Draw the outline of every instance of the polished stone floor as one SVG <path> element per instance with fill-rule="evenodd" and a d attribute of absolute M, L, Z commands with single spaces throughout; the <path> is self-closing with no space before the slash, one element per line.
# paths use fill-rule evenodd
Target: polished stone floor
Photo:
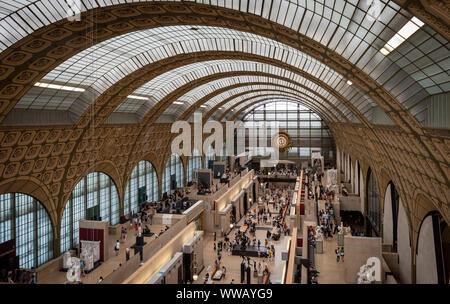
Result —
<path fill-rule="evenodd" d="M 281 260 L 281 252 L 286 251 L 290 238 L 282 233 L 280 238 L 278 241 L 270 240 L 269 245 L 274 245 L 275 249 L 275 258 L 271 261 L 266 258 L 251 257 L 251 284 L 258 284 L 258 278 L 253 276 L 253 261 L 256 261 L 257 265 L 261 263 L 263 269 L 266 264 L 268 265 L 271 273 L 270 278 L 271 283 L 276 283 L 281 281 L 284 267 L 286 262 Z M 229 255 L 227 251 L 223 251 L 221 265 L 226 267 L 226 276 L 219 281 L 213 280 L 212 284 L 230 284 L 233 278 L 235 284 L 240 284 L 240 266 L 242 259 L 240 256 Z M 197 281 L 193 284 L 203 284 L 205 276 L 208 271 L 208 267 L 213 267 L 214 263 L 217 258 L 217 254 L 214 250 L 214 242 L 212 233 L 206 233 L 204 240 L 204 268 L 199 275 Z M 263 246 L 266 237 L 267 229 L 273 227 L 269 224 L 257 225 L 256 234 L 256 238 L 260 240 Z M 274 214 L 278 214 L 278 212 L 274 209 L 273 204 L 269 204 L 270 211 Z M 233 240 L 237 227 L 234 227 L 230 234 L 231 239 Z M 225 238 L 217 236 L 216 243 Z M 238 224 L 238 227 L 243 224 L 244 219 L 242 218 Z M 253 204 L 252 209 L 256 207 L 256 204 Z"/>
<path fill-rule="evenodd" d="M 336 257 L 335 250 L 338 247 L 337 242 L 337 234 L 332 238 L 324 239 L 323 248 L 323 254 L 315 254 L 315 261 L 316 269 L 320 272 L 318 280 L 318 284 L 345 284 L 345 264 L 350 262 L 346 261 L 344 256 L 344 262 L 340 261 L 338 264 Z"/>
<path fill-rule="evenodd" d="M 82 284 L 96 284 L 101 275 L 104 278 L 120 267 L 120 264 L 125 265 L 126 262 L 125 253 L 126 248 L 130 248 L 130 257 L 134 256 L 134 250 L 129 247 L 135 244 L 136 239 L 135 238 L 136 234 L 133 228 L 129 226 L 128 231 L 128 235 L 126 241 L 120 245 L 119 255 L 118 253 L 117 257 L 114 248 L 117 238 L 115 235 L 109 235 L 109 259 L 91 272 L 82 277 Z M 39 284 L 62 284 L 66 283 L 66 272 L 57 271 L 59 272 L 54 272 L 40 273 L 37 279 Z M 163 225 L 149 225 L 151 231 L 158 234 L 164 227 Z M 151 237 L 145 237 L 145 242 L 149 243 L 157 237 L 154 235 Z"/>

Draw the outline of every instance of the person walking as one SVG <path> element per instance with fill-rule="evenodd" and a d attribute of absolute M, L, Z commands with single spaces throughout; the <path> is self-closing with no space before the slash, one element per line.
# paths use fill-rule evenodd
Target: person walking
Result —
<path fill-rule="evenodd" d="M 9 271 L 8 274 L 8 283 L 10 284 L 14 284 L 13 277 L 13 271 Z"/>
<path fill-rule="evenodd" d="M 114 248 L 115 252 L 116 252 L 116 256 L 118 256 L 120 248 L 120 243 L 118 239 L 116 242 L 116 244 Z"/>
<path fill-rule="evenodd" d="M 223 277 L 225 280 L 226 276 L 226 267 L 224 266 L 222 266 L 222 271 Z"/>
<path fill-rule="evenodd" d="M 126 260 L 127 262 L 130 258 L 130 249 L 128 248 L 126 248 Z"/>
<path fill-rule="evenodd" d="M 31 271 L 29 284 L 35 284 L 37 283 L 36 276 L 36 271 L 34 267 L 31 267 Z"/>
<path fill-rule="evenodd" d="M 338 225 L 339 224 L 335 223 L 333 234 L 337 234 L 336 233 L 338 230 Z"/>
<path fill-rule="evenodd" d="M 337 263 L 341 262 L 340 261 L 340 252 L 339 247 L 335 250 Z"/>
<path fill-rule="evenodd" d="M 341 247 L 340 254 L 342 263 L 343 261 L 344 263 L 344 247 Z"/>

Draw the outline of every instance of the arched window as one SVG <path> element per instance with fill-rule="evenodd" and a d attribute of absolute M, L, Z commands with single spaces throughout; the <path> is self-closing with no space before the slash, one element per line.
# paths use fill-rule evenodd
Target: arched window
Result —
<path fill-rule="evenodd" d="M 373 236 L 373 231 L 377 237 L 381 235 L 380 230 L 381 232 L 380 205 L 380 197 L 378 189 L 378 185 L 374 174 L 370 167 L 368 172 L 367 189 L 367 211 L 366 216 L 368 221 L 368 225 L 367 236 Z"/>
<path fill-rule="evenodd" d="M 258 105 L 245 112 L 243 119 L 250 135 L 258 136 L 258 125 L 263 122 L 272 122 L 277 121 L 279 128 L 287 132 L 290 136 L 292 140 L 292 147 L 286 152 L 279 154 L 283 159 L 288 158 L 310 160 L 312 152 L 319 151 L 325 158 L 325 163 L 335 161 L 331 156 L 334 156 L 335 146 L 332 134 L 324 121 L 312 110 L 296 102 L 281 100 L 274 100 L 261 105 Z M 267 136 L 267 147 L 271 147 L 271 139 L 272 135 L 268 131 Z M 269 153 L 271 148 L 259 148 L 260 153 Z M 253 126 L 251 122 L 255 123 Z"/>
<path fill-rule="evenodd" d="M 126 189 L 124 199 L 124 214 L 132 214 L 138 212 L 138 205 L 147 201 L 155 201 L 155 202 L 159 200 L 158 185 L 158 181 L 157 174 L 155 169 L 151 163 L 147 161 L 140 161 L 137 165 L 132 172 L 131 176 Z"/>
<path fill-rule="evenodd" d="M 169 193 L 172 189 L 171 176 L 174 175 L 176 180 L 177 187 L 184 187 L 184 175 L 183 164 L 179 155 L 177 154 L 172 154 L 168 160 L 163 174 L 162 183 L 162 193 L 168 192 Z"/>
<path fill-rule="evenodd" d="M 187 182 L 190 182 L 194 180 L 194 174 L 195 170 L 200 169 L 202 168 L 201 155 L 198 151 L 197 149 L 194 149 L 191 157 L 189 157 L 187 169 Z"/>
<path fill-rule="evenodd" d="M 116 225 L 119 221 L 119 208 L 120 206 L 118 192 L 113 180 L 106 174 L 99 172 L 93 172 L 84 177 L 76 186 L 72 192 L 68 201 L 65 207 L 61 223 L 61 240 L 60 245 L 61 253 L 66 251 L 73 247 L 78 247 L 79 233 L 79 220 L 96 218 L 103 221 L 108 221 L 111 226 Z"/>
<path fill-rule="evenodd" d="M 50 218 L 44 206 L 36 199 L 28 195 L 20 193 L 9 193 L 0 195 L 0 243 L 4 243 L 10 241 L 15 240 L 16 254 L 19 258 L 19 268 L 26 268 L 37 267 L 47 262 L 53 258 L 53 230 Z"/>

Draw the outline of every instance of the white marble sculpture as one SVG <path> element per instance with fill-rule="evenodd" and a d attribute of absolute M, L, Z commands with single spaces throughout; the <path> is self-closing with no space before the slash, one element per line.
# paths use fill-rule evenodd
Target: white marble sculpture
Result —
<path fill-rule="evenodd" d="M 341 223 L 338 227 L 338 234 L 343 234 L 344 233 L 344 229 L 342 221 Z"/>
<path fill-rule="evenodd" d="M 322 230 L 321 226 L 316 226 L 315 228 L 316 236 L 316 240 L 318 241 L 322 241 Z"/>
<path fill-rule="evenodd" d="M 357 284 L 373 284 L 371 283 L 375 281 L 375 278 L 373 274 L 374 269 L 372 269 L 372 267 L 365 264 L 360 269 L 360 270 L 357 275 Z"/>
<path fill-rule="evenodd" d="M 68 283 L 76 283 L 81 282 L 81 274 L 80 259 L 75 257 L 70 257 L 68 263 L 70 263 L 70 266 L 67 272 L 66 277 L 68 281 Z"/>
<path fill-rule="evenodd" d="M 335 169 L 329 169 L 331 170 L 327 170 L 327 178 L 326 187 L 327 187 L 329 191 L 333 191 L 336 193 L 340 192 L 339 191 L 339 187 L 337 179 L 337 170 Z"/>
<path fill-rule="evenodd" d="M 321 157 L 322 157 L 320 152 L 313 152 L 312 151 L 311 156 L 313 162 L 315 159 L 321 159 Z"/>
<path fill-rule="evenodd" d="M 67 269 L 71 268 L 72 264 L 71 263 L 71 255 L 70 251 L 66 251 L 63 256 L 63 269 Z"/>
<path fill-rule="evenodd" d="M 367 263 L 360 267 L 360 270 L 357 275 L 357 284 L 371 284 L 376 281 L 380 281 L 380 270 L 381 272 L 380 262 L 378 258 L 372 257 L 367 260 Z"/>
<path fill-rule="evenodd" d="M 327 187 L 330 188 L 330 187 L 338 184 L 337 179 L 337 170 L 335 169 L 329 169 L 331 170 L 327 170 Z"/>

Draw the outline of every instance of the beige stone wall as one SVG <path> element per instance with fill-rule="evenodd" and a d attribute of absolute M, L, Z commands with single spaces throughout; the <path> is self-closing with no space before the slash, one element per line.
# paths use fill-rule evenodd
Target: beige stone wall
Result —
<path fill-rule="evenodd" d="M 408 232 L 402 227 L 402 233 L 397 237 L 410 240 L 412 253 L 416 253 L 420 226 L 426 215 L 432 211 L 438 211 L 449 224 L 450 222 L 450 131 L 444 130 L 424 129 L 425 135 L 419 137 L 405 132 L 394 126 L 377 126 L 371 129 L 355 124 L 331 124 L 330 128 L 332 129 L 339 149 L 345 153 L 346 157 L 350 155 L 354 164 L 359 161 L 363 175 L 362 176 L 363 181 L 362 185 L 366 185 L 368 168 L 370 167 L 377 177 L 383 218 L 385 193 L 389 182 L 393 182 L 400 196 L 406 217 L 403 221 L 408 223 Z M 412 254 L 412 281 L 415 282 L 415 276 L 416 254 Z M 408 272 L 407 267 L 403 264 L 401 268 L 405 279 Z M 365 215 L 365 199 L 362 197 L 362 210 Z M 365 195 L 365 187 L 361 187 L 361 195 Z"/>
<path fill-rule="evenodd" d="M 344 250 L 345 278 L 346 282 L 344 283 L 354 284 L 356 283 L 357 275 L 362 265 L 366 264 L 368 258 L 373 257 L 377 257 L 382 261 L 382 242 L 381 238 L 361 237 L 355 237 L 346 235 L 344 238 Z M 381 274 L 381 278 L 384 279 L 384 274 Z"/>

